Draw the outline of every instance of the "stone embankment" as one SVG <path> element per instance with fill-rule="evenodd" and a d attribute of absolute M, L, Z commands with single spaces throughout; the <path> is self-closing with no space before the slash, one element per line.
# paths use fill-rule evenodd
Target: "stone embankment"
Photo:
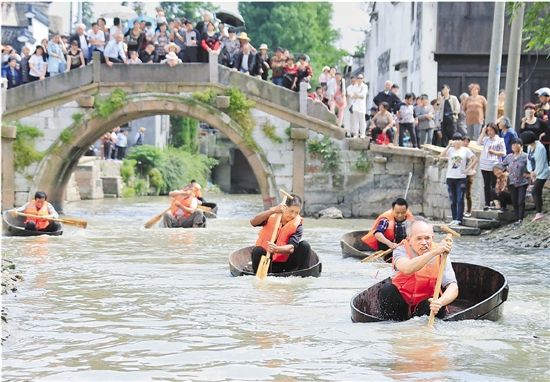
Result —
<path fill-rule="evenodd" d="M 546 249 L 550 248 L 550 216 L 546 216 L 542 220 L 535 222 L 531 222 L 534 216 L 534 212 L 525 217 L 524 221 L 521 225 L 511 224 L 495 229 L 485 235 L 482 239 L 496 245 L 517 248 L 525 248 Z"/>
<path fill-rule="evenodd" d="M 2 279 L 1 283 L 2 289 L 2 295 L 6 294 L 10 292 L 14 293 L 17 289 L 17 284 L 23 279 L 21 275 L 16 269 L 15 265 L 11 260 L 2 259 Z M 1 316 L 2 320 L 2 343 L 6 340 L 9 334 L 6 328 L 7 318 L 7 308 L 4 306 L 2 306 Z"/>

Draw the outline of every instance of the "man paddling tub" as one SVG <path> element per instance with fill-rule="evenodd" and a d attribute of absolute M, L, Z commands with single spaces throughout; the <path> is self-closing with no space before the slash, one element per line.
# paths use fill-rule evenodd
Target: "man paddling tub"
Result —
<path fill-rule="evenodd" d="M 402 198 L 397 198 L 392 204 L 392 208 L 378 216 L 368 233 L 360 239 L 374 251 L 381 250 L 385 250 L 391 248 L 396 248 L 401 241 L 406 237 L 406 231 L 405 222 L 414 219 L 413 214 L 409 211 L 407 201 Z"/>
<path fill-rule="evenodd" d="M 202 188 L 200 184 L 193 179 L 190 183 L 189 186 L 192 188 L 194 196 L 198 199 L 201 203 L 205 201 L 202 196 Z"/>
<path fill-rule="evenodd" d="M 433 241 L 434 235 L 432 225 L 423 220 L 415 220 L 409 224 L 408 237 L 404 241 L 404 245 L 393 250 L 393 266 L 395 273 L 391 279 L 391 283 L 385 283 L 379 293 L 381 317 L 388 320 L 403 321 L 415 316 L 429 315 L 431 310 L 439 318 L 444 318 L 447 309 L 440 309 L 450 304 L 458 297 L 458 287 L 455 274 L 449 256 L 446 263 L 441 285 L 443 293 L 438 299 L 432 300 L 441 262 L 441 254 L 452 251 L 452 239 L 446 238 L 434 246 Z"/>
<path fill-rule="evenodd" d="M 300 215 L 302 204 L 301 198 L 294 194 L 290 194 L 294 199 L 287 200 L 285 204 L 280 204 L 269 209 L 257 215 L 250 220 L 251 225 L 255 227 L 262 226 L 255 246 L 252 251 L 252 258 L 253 272 L 256 273 L 262 256 L 266 255 L 268 249 L 271 253 L 271 273 L 277 273 L 306 268 L 309 259 L 310 247 L 309 243 L 305 241 L 301 241 L 303 232 L 303 219 Z M 270 242 L 274 229 L 280 229 L 275 243 Z M 280 212 L 282 215 L 279 227 L 275 227 L 277 216 Z"/>
<path fill-rule="evenodd" d="M 24 222 L 26 230 L 35 231 L 54 232 L 61 229 L 61 225 L 57 222 L 48 220 L 44 218 L 60 218 L 54 207 L 47 201 L 47 196 L 45 192 L 39 191 L 35 193 L 33 200 L 18 208 L 12 211 L 12 216 L 17 216 L 17 212 L 32 215 L 43 216 L 44 219 L 27 217 Z"/>
<path fill-rule="evenodd" d="M 169 196 L 173 198 L 172 203 L 172 209 L 164 214 L 164 223 L 167 228 L 196 228 L 204 226 L 205 218 L 202 211 L 197 208 L 199 203 L 196 197 L 194 196 L 192 187 L 186 186 L 182 190 L 170 191 Z"/>

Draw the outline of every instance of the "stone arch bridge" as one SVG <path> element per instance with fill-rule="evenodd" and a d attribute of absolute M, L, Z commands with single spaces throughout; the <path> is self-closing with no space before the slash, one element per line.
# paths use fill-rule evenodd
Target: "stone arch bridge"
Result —
<path fill-rule="evenodd" d="M 334 116 L 322 105 L 309 101 L 304 87 L 297 93 L 231 70 L 217 64 L 182 64 L 172 68 L 163 64 L 141 65 L 115 65 L 110 68 L 100 63 L 96 56 L 93 65 L 8 90 L 3 89 L 2 164 L 2 208 L 23 204 L 38 189 L 46 191 L 51 202 L 61 209 L 65 189 L 71 173 L 86 149 L 111 128 L 142 117 L 162 114 L 187 116 L 206 122 L 226 135 L 245 155 L 257 179 L 266 206 L 271 206 L 277 198 L 277 190 L 282 187 L 304 195 L 305 155 L 305 142 L 311 131 L 338 139 L 343 139 L 343 130 L 336 126 Z M 268 123 L 275 128 L 277 134 L 284 137 L 290 127 L 290 140 L 276 146 L 258 127 L 253 130 L 253 138 L 259 149 L 249 147 L 238 122 L 228 117 L 224 97 L 219 97 L 215 106 L 203 103 L 192 96 L 194 92 L 212 89 L 221 92 L 236 87 L 255 103 L 252 113 L 257 126 Z M 35 149 L 46 153 L 41 161 L 16 171 L 14 167 L 12 143 L 15 137 L 14 122 L 36 127 L 45 134 L 35 140 Z M 93 99 L 111 94 L 116 89 L 122 89 L 126 95 L 123 105 L 107 116 L 101 118 L 93 107 Z"/>

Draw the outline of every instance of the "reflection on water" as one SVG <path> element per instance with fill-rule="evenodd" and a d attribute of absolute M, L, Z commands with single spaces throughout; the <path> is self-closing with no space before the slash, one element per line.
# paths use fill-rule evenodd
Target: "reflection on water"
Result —
<path fill-rule="evenodd" d="M 452 259 L 486 265 L 501 270 L 510 282 L 510 295 L 501 321 L 436 322 L 434 330 L 426 330 L 426 316 L 401 323 L 351 324 L 349 303 L 352 295 L 390 275 L 390 266 L 382 264 L 362 264 L 353 259 L 341 259 L 339 237 L 346 232 L 369 227 L 368 220 L 337 221 L 305 219 L 305 237 L 319 254 L 323 263 L 323 273 L 320 278 L 268 279 L 261 283 L 252 277 L 229 277 L 228 253 L 255 242 L 257 230 L 249 226 L 249 218 L 262 209 L 260 196 L 217 196 L 211 198 L 220 205 L 218 219 L 208 221 L 207 229 L 143 229 L 143 223 L 166 207 L 166 198 L 75 202 L 65 207 L 68 214 L 85 218 L 90 222 L 86 231 L 69 226 L 62 237 L 3 238 L 3 256 L 14 259 L 24 278 L 16 295 L 5 296 L 4 303 L 8 308 L 10 337 L 3 347 L 3 377 L 11 381 L 79 381 L 284 380 L 294 381 L 317 380 L 442 380 L 467 381 L 548 379 L 549 313 L 547 294 L 542 288 L 550 277 L 550 268 L 541 266 L 541 252 L 519 252 L 512 254 L 505 248 L 486 248 L 474 238 L 457 239 Z"/>

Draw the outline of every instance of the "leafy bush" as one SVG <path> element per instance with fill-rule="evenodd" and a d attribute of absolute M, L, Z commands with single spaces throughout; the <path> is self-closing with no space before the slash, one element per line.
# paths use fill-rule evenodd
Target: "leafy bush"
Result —
<path fill-rule="evenodd" d="M 39 162 L 44 157 L 44 153 L 37 151 L 34 147 L 35 139 L 44 135 L 38 128 L 27 126 L 16 122 L 16 138 L 13 145 L 15 159 L 14 161 L 16 170 L 22 169 L 36 162 Z"/>
<path fill-rule="evenodd" d="M 136 196 L 135 189 L 132 187 L 125 185 L 123 185 L 122 192 L 122 197 L 125 198 L 132 197 Z"/>
<path fill-rule="evenodd" d="M 73 122 L 75 125 L 80 123 L 81 122 L 82 122 L 84 115 L 83 113 L 74 113 L 72 116 Z"/>
<path fill-rule="evenodd" d="M 200 92 L 196 92 L 192 94 L 192 97 L 199 101 L 210 105 L 214 105 L 215 103 L 216 98 L 218 94 L 215 90 L 211 89 L 207 89 L 207 90 Z"/>
<path fill-rule="evenodd" d="M 172 145 L 177 148 L 181 148 L 186 151 L 194 154 L 198 153 L 199 149 L 198 137 L 199 121 L 188 117 L 170 116 L 170 140 Z"/>
<path fill-rule="evenodd" d="M 146 179 L 141 178 L 137 178 L 134 185 L 133 189 L 135 190 L 135 195 L 138 196 L 145 196 L 149 194 L 149 184 Z"/>
<path fill-rule="evenodd" d="M 368 157 L 367 152 L 362 152 L 355 164 L 355 168 L 359 171 L 366 173 L 368 173 L 371 169 L 373 165 L 371 161 L 370 161 Z"/>
<path fill-rule="evenodd" d="M 148 173 L 149 177 L 150 185 L 155 188 L 157 196 L 159 194 L 161 190 L 165 187 L 165 184 L 164 179 L 159 169 L 155 168 L 154 168 Z"/>
<path fill-rule="evenodd" d="M 154 146 L 150 145 L 142 145 L 140 146 L 134 146 L 130 151 L 126 157 L 126 159 L 132 159 L 136 161 L 136 167 L 138 170 L 139 175 L 144 176 L 147 174 L 162 161 L 163 155 L 162 150 Z"/>
<path fill-rule="evenodd" d="M 61 142 L 66 143 L 70 142 L 73 138 L 73 132 L 71 128 L 72 127 L 66 127 L 68 128 L 64 129 L 60 135 L 60 138 Z"/>
<path fill-rule="evenodd" d="M 254 102 L 249 100 L 246 95 L 236 88 L 230 88 L 225 94 L 230 97 L 230 104 L 227 113 L 238 125 L 241 131 L 245 145 L 254 151 L 259 151 L 259 148 L 252 136 L 253 131 L 255 126 L 255 122 L 252 116 L 251 111 L 255 104 Z"/>
<path fill-rule="evenodd" d="M 277 135 L 276 131 L 276 127 L 268 121 L 266 121 L 262 127 L 262 130 L 265 135 L 274 143 L 278 143 L 279 144 L 283 143 L 283 139 Z"/>
<path fill-rule="evenodd" d="M 108 97 L 100 99 L 96 97 L 94 105 L 96 112 L 100 117 L 105 118 L 109 116 L 122 107 L 126 101 L 127 95 L 123 90 L 119 89 L 115 89 Z"/>
<path fill-rule="evenodd" d="M 124 183 L 129 184 L 131 180 L 135 177 L 135 167 L 137 163 L 137 161 L 133 159 L 129 159 L 125 158 L 122 164 L 120 172 Z"/>
<path fill-rule="evenodd" d="M 334 142 L 328 137 L 324 137 L 322 140 L 316 139 L 311 140 L 308 144 L 308 149 L 310 153 L 319 156 L 322 162 L 322 169 L 328 172 L 333 172 L 339 170 L 340 160 L 340 155 L 339 148 L 335 146 Z"/>

